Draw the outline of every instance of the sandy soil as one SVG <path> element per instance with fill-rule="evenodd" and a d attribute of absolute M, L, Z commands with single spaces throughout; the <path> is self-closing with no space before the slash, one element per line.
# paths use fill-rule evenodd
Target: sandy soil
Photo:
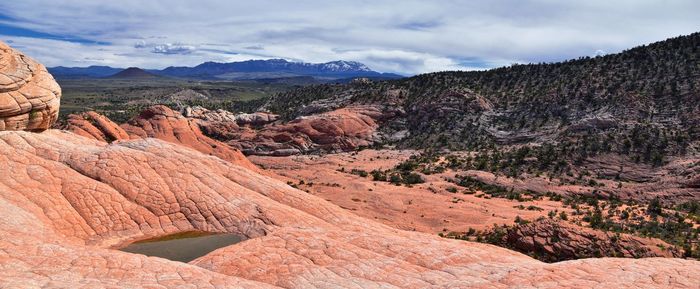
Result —
<path fill-rule="evenodd" d="M 279 179 L 292 183 L 311 194 L 319 196 L 345 209 L 364 217 L 376 220 L 397 228 L 432 233 L 455 231 L 463 232 L 471 228 L 479 230 L 488 228 L 496 224 L 512 224 L 517 215 L 526 220 L 533 220 L 553 210 L 562 210 L 562 203 L 544 200 L 519 202 L 505 199 L 476 197 L 480 194 L 465 195 L 461 187 L 457 193 L 449 193 L 446 188 L 455 186 L 444 180 L 444 177 L 453 176 L 454 172 L 426 176 L 426 182 L 412 187 L 394 185 L 387 182 L 372 181 L 371 177 L 362 177 L 349 173 L 353 169 L 360 169 L 369 172 L 375 169 L 389 169 L 417 152 L 408 150 L 364 150 L 356 153 L 344 153 L 321 156 L 311 156 L 307 155 L 283 157 L 249 156 L 250 160 L 265 169 L 273 171 Z M 521 204 L 525 208 L 532 205 L 543 209 L 541 212 L 518 208 Z"/>

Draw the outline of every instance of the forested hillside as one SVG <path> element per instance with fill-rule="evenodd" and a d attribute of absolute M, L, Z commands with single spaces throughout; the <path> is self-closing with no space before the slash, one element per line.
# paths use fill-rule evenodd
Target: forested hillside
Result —
<path fill-rule="evenodd" d="M 611 152 L 629 156 L 634 161 L 660 165 L 670 156 L 697 152 L 693 143 L 698 141 L 700 121 L 700 33 L 694 33 L 600 57 L 587 57 L 556 63 L 517 65 L 484 71 L 430 73 L 400 80 L 377 82 L 359 80 L 349 84 L 332 84 L 303 87 L 276 95 L 266 104 L 266 108 L 289 119 L 303 115 L 355 104 L 382 104 L 392 109 L 399 108 L 406 112 L 402 116 L 386 122 L 381 129 L 387 135 L 406 135 L 398 140 L 390 138 L 384 143 L 413 148 L 446 148 L 456 150 L 492 150 L 532 143 L 532 152 L 526 152 L 525 157 L 547 150 L 549 155 L 575 160 L 580 160 L 595 154 Z"/>

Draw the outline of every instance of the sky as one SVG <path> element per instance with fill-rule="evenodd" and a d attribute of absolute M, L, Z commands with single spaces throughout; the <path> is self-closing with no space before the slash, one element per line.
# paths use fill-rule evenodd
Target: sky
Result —
<path fill-rule="evenodd" d="M 377 71 L 409 75 L 436 71 L 486 69 L 517 63 L 550 62 L 617 52 L 639 45 L 700 31 L 700 1 L 694 0 L 587 0 L 570 1 L 538 0 L 443 1 L 381 0 L 270 1 L 182 0 L 22 0 L 0 2 L 0 39 L 48 66 L 73 66 L 106 65 L 116 67 L 164 68 L 168 66 L 193 66 L 206 61 L 228 62 L 256 59 L 282 58 L 287 60 L 317 63 L 337 60 L 358 61 Z"/>

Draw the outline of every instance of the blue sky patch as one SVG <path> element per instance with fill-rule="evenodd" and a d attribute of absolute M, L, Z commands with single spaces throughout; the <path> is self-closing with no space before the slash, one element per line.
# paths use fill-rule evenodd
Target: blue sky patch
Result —
<path fill-rule="evenodd" d="M 74 36 L 66 35 L 59 35 L 41 32 L 9 24 L 7 22 L 15 21 L 15 19 L 9 16 L 0 13 L 0 35 L 18 37 L 24 37 L 45 39 L 66 41 L 76 43 L 98 45 L 109 45 L 110 43 L 102 41 L 96 41 Z"/>

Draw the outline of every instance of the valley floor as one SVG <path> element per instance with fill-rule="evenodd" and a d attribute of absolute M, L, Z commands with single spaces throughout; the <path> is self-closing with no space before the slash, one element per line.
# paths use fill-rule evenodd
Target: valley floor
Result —
<path fill-rule="evenodd" d="M 384 170 L 392 168 L 418 152 L 409 150 L 365 150 L 355 153 L 328 154 L 323 156 L 305 155 L 282 157 L 248 156 L 251 161 L 263 168 L 275 172 L 278 178 L 361 216 L 376 220 L 399 229 L 417 231 L 435 234 L 450 231 L 465 231 L 469 228 L 483 230 L 495 225 L 512 224 L 516 216 L 531 220 L 547 215 L 548 210 L 563 209 L 560 202 L 541 200 L 521 202 L 499 198 L 486 199 L 470 195 L 449 193 L 447 189 L 455 185 L 445 180 L 448 173 L 427 176 L 425 183 L 408 186 L 398 186 L 388 182 L 373 181 L 371 177 L 362 177 L 351 173 L 352 169 L 368 172 L 377 169 Z M 532 205 L 540 207 L 545 211 L 528 211 L 515 208 L 521 204 L 527 206 Z"/>
<path fill-rule="evenodd" d="M 700 221 L 690 218 L 674 221 L 672 216 L 679 213 L 672 209 L 663 209 L 663 216 L 650 215 L 647 197 L 634 199 L 638 194 L 629 194 L 627 199 L 598 197 L 595 192 L 604 190 L 605 182 L 617 194 L 636 192 L 632 188 L 655 188 L 655 182 L 643 183 L 625 182 L 625 188 L 619 188 L 609 180 L 597 179 L 596 185 L 566 183 L 559 179 L 549 179 L 543 176 L 513 178 L 482 171 L 462 171 L 449 169 L 429 174 L 421 174 L 424 182 L 410 185 L 375 180 L 372 172 L 392 170 L 421 152 L 412 150 L 362 150 L 357 152 L 317 155 L 300 155 L 283 157 L 249 156 L 251 161 L 266 170 L 274 172 L 272 176 L 306 192 L 324 199 L 360 216 L 375 220 L 399 229 L 423 232 L 453 238 L 486 242 L 514 249 L 546 261 L 551 261 L 606 256 L 643 257 L 647 256 L 686 257 L 695 256 L 693 244 Z M 458 182 L 461 174 L 485 187 L 466 188 Z M 572 247 L 583 252 L 573 253 L 574 249 L 554 247 Z"/>

